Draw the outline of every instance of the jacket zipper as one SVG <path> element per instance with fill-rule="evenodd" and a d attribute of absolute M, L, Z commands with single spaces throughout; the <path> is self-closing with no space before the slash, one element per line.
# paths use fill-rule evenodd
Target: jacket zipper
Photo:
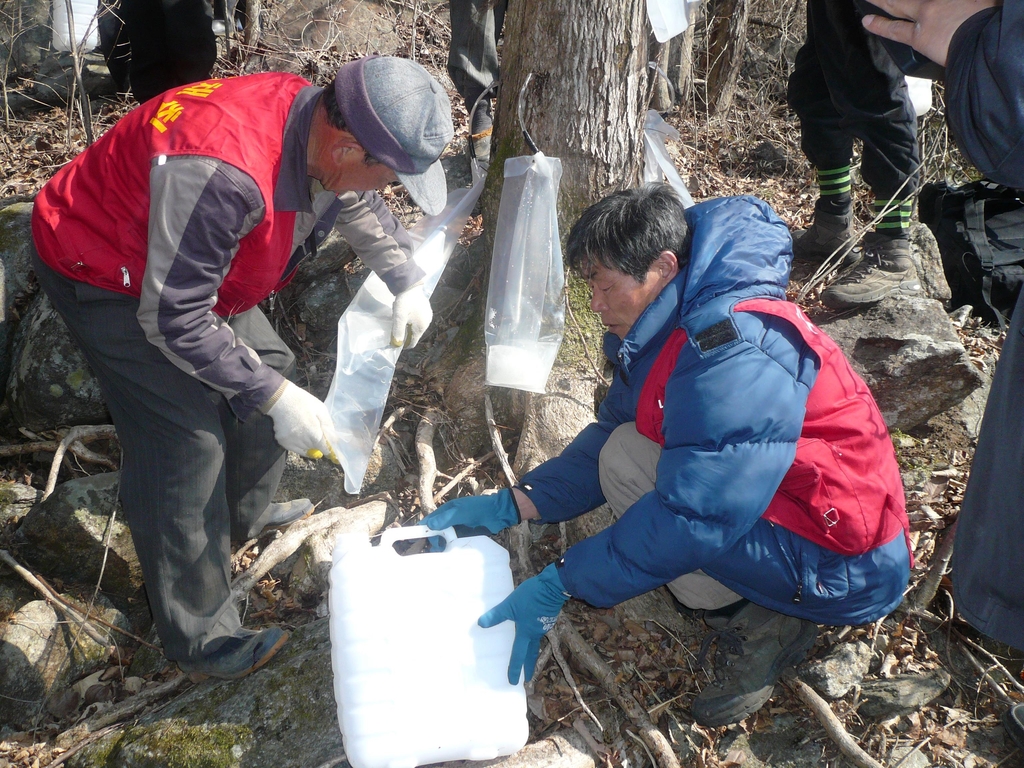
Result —
<path fill-rule="evenodd" d="M 124 287 L 131 287 L 131 282 L 129 272 L 126 266 L 121 266 L 120 270 L 121 269 Z"/>

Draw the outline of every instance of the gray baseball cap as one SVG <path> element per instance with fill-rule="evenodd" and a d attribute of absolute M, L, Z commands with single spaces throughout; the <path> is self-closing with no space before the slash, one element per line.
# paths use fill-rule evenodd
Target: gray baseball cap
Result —
<path fill-rule="evenodd" d="M 336 99 L 347 128 L 371 156 L 394 170 L 415 201 L 429 215 L 440 213 L 447 200 L 446 180 L 439 157 L 454 135 L 449 99 L 439 83 L 420 65 L 410 60 L 392 57 L 371 56 L 345 64 L 337 73 L 334 83 Z"/>

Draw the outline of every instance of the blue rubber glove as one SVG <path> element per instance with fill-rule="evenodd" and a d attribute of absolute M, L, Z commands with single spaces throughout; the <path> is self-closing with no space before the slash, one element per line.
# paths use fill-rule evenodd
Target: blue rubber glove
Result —
<path fill-rule="evenodd" d="M 422 519 L 422 524 L 434 530 L 440 530 L 452 526 L 465 526 L 469 528 L 485 528 L 492 534 L 496 534 L 503 530 L 520 522 L 519 513 L 510 490 L 506 489 L 494 494 L 463 497 L 448 502 Z"/>
<path fill-rule="evenodd" d="M 482 615 L 478 620 L 479 627 L 489 628 L 508 620 L 515 621 L 515 636 L 508 671 L 508 682 L 513 685 L 518 684 L 521 669 L 527 682 L 533 676 L 539 653 L 539 642 L 541 637 L 553 628 L 563 605 L 572 596 L 565 591 L 555 564 L 550 564 L 539 574 L 522 583 L 499 605 Z"/>

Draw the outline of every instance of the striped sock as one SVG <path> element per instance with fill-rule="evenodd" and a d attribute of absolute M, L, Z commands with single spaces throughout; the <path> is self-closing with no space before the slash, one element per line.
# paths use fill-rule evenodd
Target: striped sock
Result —
<path fill-rule="evenodd" d="M 893 237 L 906 237 L 908 232 L 913 202 L 911 198 L 903 200 L 894 199 L 890 200 L 875 200 L 872 205 L 873 209 L 873 218 L 877 219 L 876 232 Z"/>
<path fill-rule="evenodd" d="M 852 201 L 851 196 L 851 187 L 850 166 L 846 165 L 839 168 L 829 169 L 817 169 L 816 173 L 819 187 L 819 198 L 816 204 L 816 210 L 835 215 L 844 215 L 850 210 Z"/>

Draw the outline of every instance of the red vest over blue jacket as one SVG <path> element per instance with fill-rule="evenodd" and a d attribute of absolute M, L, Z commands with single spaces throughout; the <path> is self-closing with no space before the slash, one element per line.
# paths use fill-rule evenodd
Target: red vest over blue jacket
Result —
<path fill-rule="evenodd" d="M 36 197 L 32 222 L 33 234 L 41 259 L 64 277 L 138 297 L 147 260 L 150 167 L 162 156 L 189 155 L 209 156 L 229 163 L 252 177 L 262 193 L 265 215 L 258 225 L 240 240 L 238 249 L 219 291 L 215 312 L 224 317 L 248 310 L 288 282 L 282 278 L 292 252 L 295 213 L 274 211 L 274 189 L 281 165 L 283 134 L 291 105 L 299 91 L 310 84 L 300 77 L 277 72 L 222 80 L 210 80 L 174 89 L 132 110 L 91 148 L 61 169 Z"/>
<path fill-rule="evenodd" d="M 739 302 L 733 310 L 758 312 L 780 317 L 790 322 L 819 357 L 821 366 L 807 400 L 804 423 L 793 463 L 762 517 L 827 549 L 845 555 L 859 555 L 888 542 L 901 533 L 909 535 L 902 482 L 888 430 L 866 383 L 854 372 L 836 343 L 812 323 L 794 303 L 769 299 L 754 299 Z M 687 335 L 681 327 L 670 335 L 646 379 L 637 405 L 636 426 L 639 433 L 663 445 L 662 408 L 667 383 Z"/>

